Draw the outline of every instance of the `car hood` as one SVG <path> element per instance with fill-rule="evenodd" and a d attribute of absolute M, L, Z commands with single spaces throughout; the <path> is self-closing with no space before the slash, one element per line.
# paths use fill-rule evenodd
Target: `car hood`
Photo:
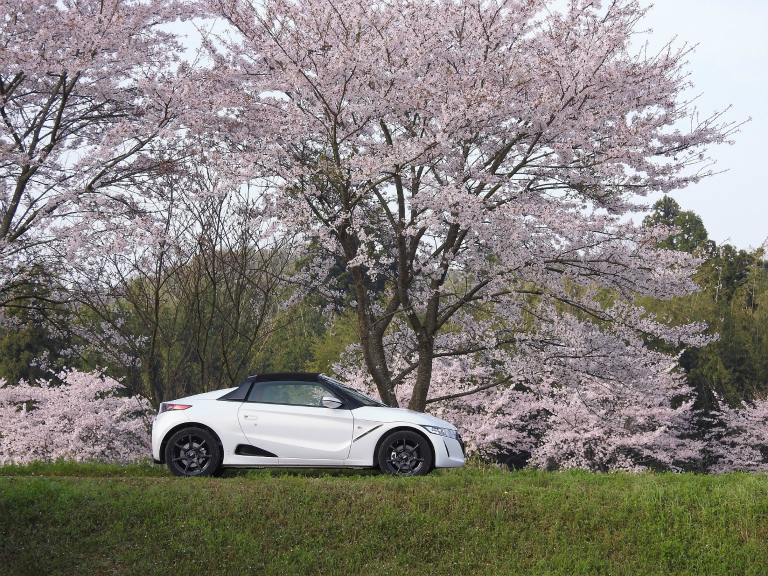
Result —
<path fill-rule="evenodd" d="M 428 425 L 452 429 L 457 429 L 454 425 L 431 415 L 411 410 L 398 408 L 371 406 L 365 406 L 352 410 L 353 414 L 356 419 L 370 420 L 385 423 L 392 423 L 401 422 L 420 425 Z"/>

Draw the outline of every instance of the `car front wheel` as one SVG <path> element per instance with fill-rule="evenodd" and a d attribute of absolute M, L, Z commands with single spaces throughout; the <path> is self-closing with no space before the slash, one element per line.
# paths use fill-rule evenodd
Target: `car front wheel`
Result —
<path fill-rule="evenodd" d="M 171 472 L 177 476 L 203 476 L 216 475 L 221 465 L 221 451 L 216 441 L 208 431 L 200 428 L 185 428 L 175 433 L 167 443 L 165 453 L 165 460 Z"/>
<path fill-rule="evenodd" d="M 415 432 L 401 430 L 393 433 L 386 437 L 380 447 L 377 455 L 379 466 L 383 472 L 398 476 L 419 476 L 427 474 L 432 468 L 432 454 L 427 439 Z"/>

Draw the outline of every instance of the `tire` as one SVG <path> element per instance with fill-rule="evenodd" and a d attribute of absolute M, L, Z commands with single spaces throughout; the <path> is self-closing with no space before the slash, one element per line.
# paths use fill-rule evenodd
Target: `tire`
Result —
<path fill-rule="evenodd" d="M 168 441 L 165 451 L 165 460 L 171 472 L 177 476 L 212 476 L 217 474 L 221 467 L 222 453 L 215 439 L 211 433 L 201 428 L 192 427 L 183 429 L 175 433 Z"/>
<path fill-rule="evenodd" d="M 419 476 L 426 475 L 432 468 L 433 457 L 429 441 L 421 435 L 415 432 L 404 430 L 400 430 L 388 435 L 381 444 L 377 454 L 378 463 L 380 468 L 384 473 L 397 476 Z"/>

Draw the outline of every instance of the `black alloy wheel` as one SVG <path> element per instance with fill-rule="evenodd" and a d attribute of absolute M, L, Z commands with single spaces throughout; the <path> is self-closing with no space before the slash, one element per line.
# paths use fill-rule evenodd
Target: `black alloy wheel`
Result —
<path fill-rule="evenodd" d="M 382 471 L 388 474 L 399 476 L 419 476 L 427 474 L 432 469 L 432 454 L 427 439 L 415 432 L 401 430 L 393 433 L 385 438 L 378 451 L 378 463 Z"/>
<path fill-rule="evenodd" d="M 167 443 L 165 453 L 165 460 L 171 472 L 177 476 L 205 476 L 214 475 L 218 472 L 221 465 L 221 450 L 212 435 L 206 430 L 199 428 L 186 428 L 175 433 Z"/>

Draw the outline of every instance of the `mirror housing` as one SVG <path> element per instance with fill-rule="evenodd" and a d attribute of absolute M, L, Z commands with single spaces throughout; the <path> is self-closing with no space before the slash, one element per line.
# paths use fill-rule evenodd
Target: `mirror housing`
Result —
<path fill-rule="evenodd" d="M 335 397 L 323 396 L 321 400 L 322 405 L 327 408 L 335 409 L 340 407 L 344 404 L 341 400 Z"/>

